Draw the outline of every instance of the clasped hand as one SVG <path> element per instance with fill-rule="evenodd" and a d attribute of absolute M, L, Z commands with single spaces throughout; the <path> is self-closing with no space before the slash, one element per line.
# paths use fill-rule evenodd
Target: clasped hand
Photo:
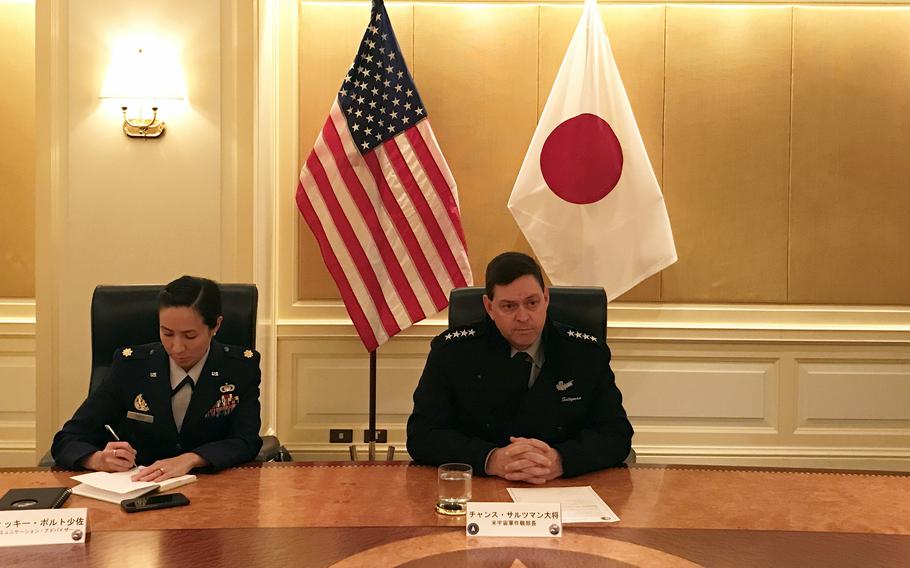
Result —
<path fill-rule="evenodd" d="M 487 473 L 514 481 L 523 481 L 534 484 L 541 484 L 563 475 L 561 457 L 557 451 L 541 440 L 521 437 L 510 437 L 510 445 L 498 448 L 491 453 L 487 465 Z"/>

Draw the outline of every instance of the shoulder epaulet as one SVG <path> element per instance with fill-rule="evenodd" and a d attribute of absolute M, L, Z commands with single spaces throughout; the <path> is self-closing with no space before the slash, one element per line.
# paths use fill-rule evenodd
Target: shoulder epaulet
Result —
<path fill-rule="evenodd" d="M 225 355 L 231 358 L 254 361 L 258 361 L 260 357 L 259 352 L 254 349 L 240 346 L 222 345 L 221 347 Z"/>
<path fill-rule="evenodd" d="M 122 360 L 140 360 L 147 359 L 152 355 L 153 355 L 156 348 L 161 349 L 164 348 L 154 343 L 152 344 L 135 345 L 120 347 L 115 353 L 115 359 Z"/>
<path fill-rule="evenodd" d="M 450 328 L 436 337 L 433 341 L 433 345 L 440 345 L 451 344 L 479 337 L 483 334 L 483 327 L 479 325 L 469 325 Z"/>
<path fill-rule="evenodd" d="M 571 340 L 582 343 L 595 344 L 600 344 L 600 338 L 582 331 L 566 326 L 561 325 L 557 327 L 561 334 Z"/>

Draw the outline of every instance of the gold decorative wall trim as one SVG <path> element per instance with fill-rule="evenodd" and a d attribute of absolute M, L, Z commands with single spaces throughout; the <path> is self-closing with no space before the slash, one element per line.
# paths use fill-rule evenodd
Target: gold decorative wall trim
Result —
<path fill-rule="evenodd" d="M 608 310 L 608 338 L 610 342 L 639 340 L 680 342 L 711 341 L 776 343 L 831 343 L 910 345 L 910 307 L 867 307 L 718 304 L 666 304 L 620 303 L 611 305 Z M 293 307 L 306 317 L 278 319 L 277 334 L 280 338 L 326 337 L 357 337 L 341 302 L 298 302 Z M 447 327 L 447 312 L 444 311 L 402 332 L 401 337 L 433 337 Z"/>
<path fill-rule="evenodd" d="M 36 308 L 34 299 L 4 299 L 0 301 L 0 336 L 34 336 L 35 332 L 36 316 L 35 314 Z"/>
<path fill-rule="evenodd" d="M 599 6 L 646 5 L 727 5 L 736 6 L 741 5 L 752 6 L 757 5 L 780 6 L 821 6 L 874 7 L 878 6 L 887 7 L 910 5 L 906 0 L 853 0 L 849 2 L 833 0 L 805 0 L 798 2 L 786 2 L 778 0 L 702 0 L 695 2 L 688 0 L 666 0 L 659 2 L 652 0 L 631 0 L 611 1 L 598 0 Z M 549 0 L 545 2 L 530 2 L 526 0 L 458 0 L 458 4 L 504 5 L 556 6 L 567 5 L 583 5 L 583 1 L 575 0 Z M 416 5 L 453 4 L 453 0 L 434 0 L 402 1 L 390 0 L 386 5 Z M 330 4 L 368 4 L 362 0 L 332 0 Z M 324 4 L 329 3 L 324 0 L 300 0 L 300 4 Z"/>

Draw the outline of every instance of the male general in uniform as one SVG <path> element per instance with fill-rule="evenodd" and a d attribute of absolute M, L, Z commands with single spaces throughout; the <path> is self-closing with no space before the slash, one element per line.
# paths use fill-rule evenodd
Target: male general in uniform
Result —
<path fill-rule="evenodd" d="M 484 304 L 488 317 L 474 325 L 450 329 L 435 338 L 422 375 L 414 394 L 414 408 L 408 422 L 408 451 L 415 462 L 433 465 L 449 462 L 470 463 L 475 472 L 539 484 L 561 476 L 569 477 L 621 464 L 630 452 L 633 430 L 622 405 L 622 398 L 610 366 L 610 352 L 605 343 L 547 318 L 548 295 L 539 266 L 530 256 L 509 251 L 494 258 L 487 267 Z"/>
<path fill-rule="evenodd" d="M 168 285 L 159 296 L 160 342 L 120 348 L 115 352 L 110 376 L 80 407 L 53 440 L 52 453 L 57 464 L 67 468 L 83 468 L 104 471 L 123 471 L 138 465 L 150 466 L 133 476 L 141 481 L 160 481 L 199 468 L 214 471 L 253 460 L 261 447 L 259 387 L 260 383 L 259 354 L 248 347 L 224 345 L 213 339 L 222 321 L 220 291 L 216 283 L 208 279 L 184 276 Z M 105 425 L 111 425 L 120 440 L 115 441 Z"/>

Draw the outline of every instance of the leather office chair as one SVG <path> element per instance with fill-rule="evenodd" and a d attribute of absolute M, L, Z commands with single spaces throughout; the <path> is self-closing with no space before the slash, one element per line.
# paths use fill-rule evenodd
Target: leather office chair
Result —
<path fill-rule="evenodd" d="M 550 286 L 549 291 L 548 317 L 554 320 L 566 324 L 595 337 L 602 342 L 606 342 L 607 302 L 606 295 L 603 289 L 598 287 L 570 287 Z M 452 290 L 450 294 L 449 313 L 449 327 L 467 326 L 481 320 L 487 315 L 482 299 L 486 289 L 482 287 L 467 287 Z M 632 448 L 628 457 L 623 461 L 627 464 L 636 462 L 636 453 Z"/>
<path fill-rule="evenodd" d="M 110 376 L 114 351 L 125 345 L 136 345 L 159 341 L 158 310 L 157 298 L 164 285 L 128 285 L 122 286 L 98 285 L 93 293 L 91 311 L 92 364 L 89 386 L 89 396 Z M 222 300 L 223 322 L 215 337 L 218 341 L 228 344 L 255 347 L 258 291 L 254 284 L 219 284 Z M 280 443 L 275 436 L 263 436 L 263 445 L 255 461 L 292 461 L 290 454 Z M 54 466 L 52 457 L 48 453 L 38 465 Z"/>
<path fill-rule="evenodd" d="M 596 337 L 602 342 L 606 341 L 607 303 L 605 292 L 602 288 L 588 287 L 565 287 L 551 286 L 549 290 L 549 301 L 548 316 L 557 321 L 576 327 L 580 330 Z M 482 300 L 485 290 L 482 286 L 453 289 L 450 294 L 449 315 L 449 327 L 457 327 L 471 324 L 483 319 L 487 315 Z"/>

